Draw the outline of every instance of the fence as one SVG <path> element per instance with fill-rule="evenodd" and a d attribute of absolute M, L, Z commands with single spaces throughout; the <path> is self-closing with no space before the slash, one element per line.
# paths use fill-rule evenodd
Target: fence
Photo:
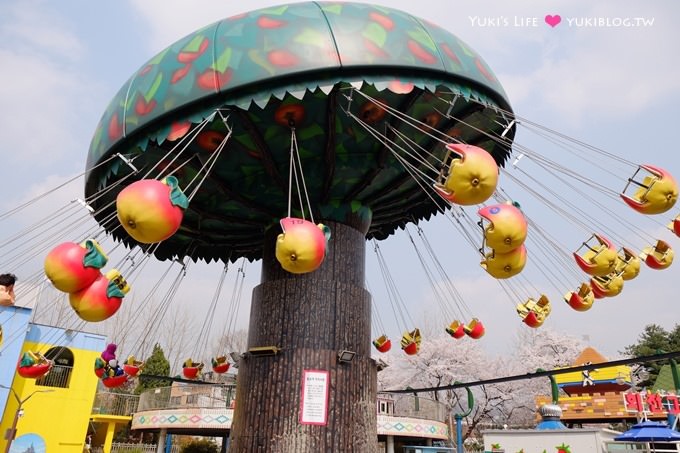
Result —
<path fill-rule="evenodd" d="M 159 409 L 188 408 L 228 408 L 236 395 L 236 388 L 234 384 L 214 385 L 199 385 L 175 384 L 174 386 L 151 389 L 147 390 L 141 394 L 139 400 L 138 411 L 143 411 Z"/>
<path fill-rule="evenodd" d="M 68 388 L 69 386 L 69 382 L 73 366 L 53 365 L 48 374 L 36 380 L 36 385 L 49 387 Z"/>
<path fill-rule="evenodd" d="M 96 395 L 94 404 L 92 410 L 92 414 L 102 414 L 122 416 L 129 416 L 134 414 L 137 410 L 139 399 L 139 395 L 107 392 L 98 392 Z"/>
<path fill-rule="evenodd" d="M 417 418 L 444 421 L 448 419 L 449 411 L 445 404 L 428 398 L 404 394 L 398 394 L 378 393 L 378 412 L 383 414 Z M 380 402 L 387 403 L 386 410 L 382 409 Z"/>
<path fill-rule="evenodd" d="M 148 444 L 126 443 L 113 443 L 111 453 L 155 453 L 157 449 L 157 444 Z M 178 445 L 172 445 L 170 451 L 172 453 L 180 453 L 181 447 Z M 95 447 L 91 449 L 91 453 L 103 453 L 103 447 Z"/>

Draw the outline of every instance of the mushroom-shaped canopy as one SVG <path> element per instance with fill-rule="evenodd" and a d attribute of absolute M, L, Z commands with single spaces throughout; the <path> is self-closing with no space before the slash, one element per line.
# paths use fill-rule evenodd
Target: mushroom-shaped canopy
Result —
<path fill-rule="evenodd" d="M 189 256 L 209 261 L 261 257 L 265 230 L 287 215 L 288 169 L 292 126 L 295 132 L 310 201 L 317 218 L 361 225 L 369 238 L 384 239 L 406 223 L 430 217 L 438 208 L 382 141 L 372 136 L 367 127 L 386 133 L 393 140 L 406 139 L 423 152 L 418 166 L 423 170 L 443 159 L 446 145 L 419 128 L 436 128 L 446 140 L 483 147 L 500 166 L 508 157 L 514 133 L 511 110 L 501 85 L 481 57 L 453 34 L 433 24 L 394 9 L 364 4 L 340 2 L 304 2 L 258 10 L 221 20 L 179 40 L 147 62 L 124 84 L 104 113 L 92 140 L 87 161 L 86 194 L 100 222 L 117 237 L 132 245 L 136 243 L 117 227 L 104 221 L 113 210 L 108 205 L 124 186 L 144 177 L 161 178 L 173 170 L 183 190 L 197 177 L 213 153 L 221 154 L 191 201 L 178 231 L 153 252 L 161 259 Z M 418 128 L 389 113 L 392 109 L 420 121 Z M 96 199 L 92 195 L 125 179 L 122 183 Z M 139 173 L 131 176 L 133 169 L 115 153 L 132 160 Z M 227 136 L 225 148 L 217 148 Z"/>

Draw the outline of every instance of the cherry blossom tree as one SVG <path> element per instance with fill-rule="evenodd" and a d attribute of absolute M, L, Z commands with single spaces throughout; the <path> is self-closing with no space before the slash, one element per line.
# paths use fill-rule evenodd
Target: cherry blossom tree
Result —
<path fill-rule="evenodd" d="M 431 388 L 450 385 L 459 382 L 471 382 L 512 375 L 532 373 L 540 369 L 546 370 L 570 365 L 585 346 L 580 339 L 545 328 L 536 330 L 523 328 L 519 331 L 513 355 L 505 357 L 493 357 L 484 351 L 483 343 L 466 338 L 456 340 L 444 335 L 425 335 L 419 353 L 411 357 L 396 349 L 379 358 L 388 366 L 378 374 L 379 390 L 415 388 Z M 536 412 L 535 399 L 537 395 L 550 393 L 550 386 L 547 378 L 537 378 L 470 387 L 475 400 L 474 407 L 465 420 L 466 426 L 464 433 L 466 438 L 482 427 L 507 425 L 512 426 L 534 426 Z M 446 405 L 450 413 L 466 413 L 468 409 L 466 391 L 462 389 L 452 390 L 434 390 L 421 394 Z"/>

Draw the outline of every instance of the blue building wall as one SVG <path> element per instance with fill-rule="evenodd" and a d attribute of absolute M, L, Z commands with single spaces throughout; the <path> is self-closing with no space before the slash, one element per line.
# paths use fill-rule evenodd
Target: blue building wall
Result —
<path fill-rule="evenodd" d="M 0 414 L 4 413 L 10 391 L 7 388 L 11 388 L 17 365 L 27 333 L 30 327 L 29 321 L 32 310 L 28 308 L 15 306 L 9 307 L 0 307 L 0 325 L 3 331 L 2 340 L 0 344 Z"/>
<path fill-rule="evenodd" d="M 106 343 L 106 337 L 99 334 L 77 331 L 39 324 L 29 324 L 29 331 L 25 338 L 26 342 L 47 344 L 72 349 L 91 351 L 99 353 L 104 350 Z M 91 369 L 94 374 L 94 359 L 92 362 L 86 365 Z"/>

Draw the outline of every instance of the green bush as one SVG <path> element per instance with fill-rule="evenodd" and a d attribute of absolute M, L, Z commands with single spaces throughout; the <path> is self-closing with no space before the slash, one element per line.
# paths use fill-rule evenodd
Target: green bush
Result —
<path fill-rule="evenodd" d="M 200 439 L 202 440 L 194 440 L 183 446 L 180 453 L 218 453 L 219 449 L 216 443 L 211 440 Z"/>

